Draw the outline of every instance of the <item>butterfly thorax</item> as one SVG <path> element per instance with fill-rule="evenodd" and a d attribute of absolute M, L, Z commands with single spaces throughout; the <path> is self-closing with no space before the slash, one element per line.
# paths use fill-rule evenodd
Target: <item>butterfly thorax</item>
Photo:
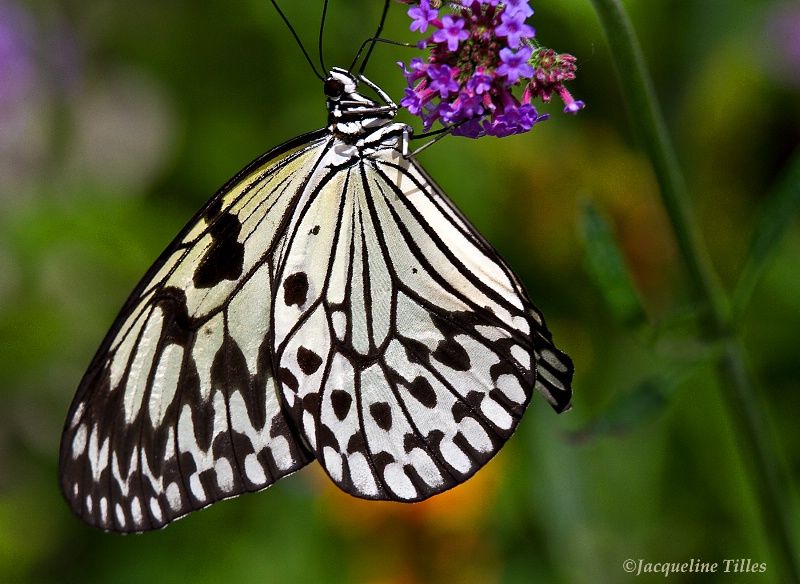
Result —
<path fill-rule="evenodd" d="M 326 104 L 329 113 L 328 120 L 328 128 L 332 135 L 347 143 L 354 143 L 370 134 L 379 128 L 383 127 L 392 122 L 397 113 L 397 106 L 387 98 L 387 104 L 383 105 L 357 92 L 358 81 L 353 75 L 344 69 L 334 68 L 325 82 L 324 89 L 328 97 Z"/>

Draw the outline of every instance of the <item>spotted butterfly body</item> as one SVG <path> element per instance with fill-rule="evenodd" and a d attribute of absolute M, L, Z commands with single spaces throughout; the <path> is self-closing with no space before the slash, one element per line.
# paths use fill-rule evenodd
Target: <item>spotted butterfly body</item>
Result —
<path fill-rule="evenodd" d="M 154 529 L 215 501 L 264 488 L 316 459 L 339 488 L 359 498 L 413 502 L 422 500 L 465 481 L 484 465 L 513 433 L 536 387 L 558 412 L 568 407 L 573 368 L 570 359 L 554 347 L 544 322 L 516 276 L 407 151 L 411 128 L 393 121 L 397 108 L 380 89 L 361 77 L 385 102 L 384 106 L 358 93 L 356 77 L 336 68 L 326 82 L 330 126 L 287 142 L 257 159 L 226 184 L 186 226 L 134 290 L 84 376 L 67 418 L 61 449 L 61 487 L 72 509 L 88 524 L 109 531 L 138 532 Z"/>

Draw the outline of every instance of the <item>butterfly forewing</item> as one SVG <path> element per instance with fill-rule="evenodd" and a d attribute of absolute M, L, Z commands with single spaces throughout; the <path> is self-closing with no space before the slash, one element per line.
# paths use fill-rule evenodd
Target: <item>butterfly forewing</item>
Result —
<path fill-rule="evenodd" d="M 271 357 L 272 254 L 279 244 L 294 203 L 305 187 L 306 173 L 297 171 L 312 168 L 326 141 L 318 135 L 295 140 L 256 161 L 225 186 L 188 225 L 147 274 L 128 301 L 85 376 L 73 404 L 62 442 L 61 487 L 76 513 L 89 524 L 115 531 L 140 531 L 158 527 L 193 510 L 246 491 L 260 490 L 309 462 L 309 454 L 296 441 L 282 413 Z"/>

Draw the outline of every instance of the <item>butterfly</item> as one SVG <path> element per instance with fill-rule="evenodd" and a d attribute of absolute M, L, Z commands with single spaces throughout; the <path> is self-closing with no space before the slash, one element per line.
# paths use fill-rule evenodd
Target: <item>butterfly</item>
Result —
<path fill-rule="evenodd" d="M 84 522 L 107 531 L 140 532 L 154 529 L 219 500 L 265 488 L 316 459 L 336 485 L 357 498 L 417 502 L 465 482 L 497 452 L 515 430 L 536 388 L 559 413 L 569 406 L 573 368 L 570 358 L 555 348 L 543 318 L 508 265 L 468 221 L 408 151 L 412 128 L 393 121 L 398 109 L 386 93 L 363 76 L 335 67 L 324 82 L 329 118 L 328 127 L 297 137 L 257 158 L 220 189 L 175 238 L 133 291 L 88 368 L 68 413 L 60 450 L 60 485 L 71 508 Z M 360 82 L 372 89 L 383 103 L 358 93 Z"/>

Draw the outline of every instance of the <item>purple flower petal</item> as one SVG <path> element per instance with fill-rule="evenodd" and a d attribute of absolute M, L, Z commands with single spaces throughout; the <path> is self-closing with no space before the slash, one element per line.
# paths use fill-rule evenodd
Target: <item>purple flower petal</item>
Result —
<path fill-rule="evenodd" d="M 517 82 L 520 77 L 528 79 L 532 76 L 534 71 L 527 61 L 530 57 L 532 53 L 532 48 L 524 46 L 515 53 L 509 48 L 503 48 L 499 53 L 502 63 L 497 69 L 497 74 L 506 77 L 510 84 Z"/>
<path fill-rule="evenodd" d="M 578 100 L 567 104 L 564 109 L 564 113 L 570 113 L 575 114 L 585 107 L 585 102 Z"/>
<path fill-rule="evenodd" d="M 453 103 L 446 102 L 441 104 L 439 110 L 440 118 L 443 123 L 450 125 L 459 122 L 463 117 L 460 110 L 460 103 L 457 101 Z"/>
<path fill-rule="evenodd" d="M 422 110 L 422 101 L 419 94 L 412 88 L 405 88 L 405 97 L 400 100 L 400 105 L 408 110 L 413 115 L 419 115 Z"/>
<path fill-rule="evenodd" d="M 523 38 L 533 38 L 535 35 L 535 30 L 531 27 L 525 24 L 525 15 L 521 11 L 510 13 L 506 10 L 500 15 L 501 23 L 495 30 L 496 35 L 502 37 L 507 37 L 508 43 L 510 47 L 515 49 L 519 47 Z"/>
<path fill-rule="evenodd" d="M 430 88 L 434 91 L 438 91 L 442 99 L 447 99 L 451 93 L 459 91 L 459 85 L 452 77 L 452 69 L 448 66 L 443 64 L 438 67 L 432 66 L 428 68 L 428 75 L 431 80 Z"/>
<path fill-rule="evenodd" d="M 434 43 L 447 43 L 448 50 L 452 52 L 457 50 L 460 41 L 469 38 L 469 31 L 463 30 L 466 23 L 463 18 L 454 19 L 451 15 L 447 14 L 442 19 L 442 28 L 436 31 L 433 36 Z"/>
<path fill-rule="evenodd" d="M 463 136 L 474 139 L 484 136 L 486 133 L 481 124 L 480 118 L 472 118 L 458 125 L 451 133 L 455 136 Z"/>
<path fill-rule="evenodd" d="M 465 119 L 472 118 L 482 115 L 484 110 L 481 97 L 476 95 L 472 95 L 462 92 L 459 97 L 460 105 L 460 110 Z"/>
<path fill-rule="evenodd" d="M 506 7 L 505 12 L 514 13 L 520 12 L 524 15 L 524 19 L 530 17 L 534 12 L 530 6 L 528 0 L 505 0 Z"/>
<path fill-rule="evenodd" d="M 465 86 L 468 90 L 477 94 L 482 94 L 489 91 L 491 89 L 492 77 L 483 73 L 474 73 Z"/>
<path fill-rule="evenodd" d="M 438 18 L 438 10 L 430 8 L 429 0 L 421 0 L 420 5 L 409 7 L 408 14 L 413 20 L 410 26 L 411 31 L 419 30 L 420 33 L 425 33 L 429 25 L 434 20 Z"/>

